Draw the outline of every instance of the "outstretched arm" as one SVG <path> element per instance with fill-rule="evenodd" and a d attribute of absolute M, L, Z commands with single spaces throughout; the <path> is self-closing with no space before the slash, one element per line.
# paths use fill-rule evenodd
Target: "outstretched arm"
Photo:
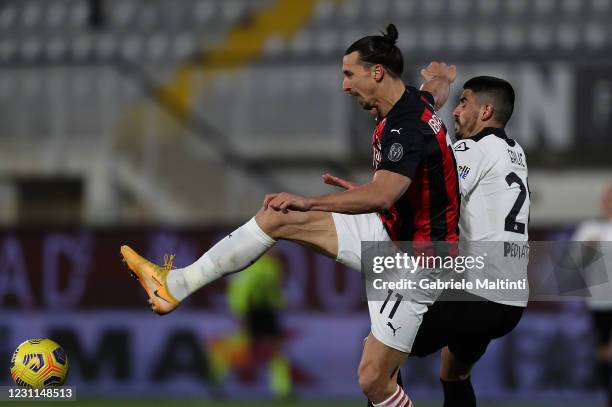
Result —
<path fill-rule="evenodd" d="M 268 194 L 262 206 L 284 211 L 290 210 L 305 211 L 313 210 L 351 214 L 370 213 L 388 209 L 399 199 L 408 188 L 411 182 L 410 178 L 394 172 L 385 170 L 380 170 L 375 173 L 373 180 L 366 184 L 354 187 L 346 191 L 310 198 L 288 193 Z"/>
<path fill-rule="evenodd" d="M 425 68 L 421 70 L 421 74 L 426 81 L 421 87 L 421 90 L 431 93 L 435 101 L 435 109 L 437 110 L 441 109 L 448 99 L 450 90 L 450 86 L 454 81 L 456 77 L 456 69 L 455 65 L 447 65 L 446 63 L 442 62 L 433 61 Z"/>

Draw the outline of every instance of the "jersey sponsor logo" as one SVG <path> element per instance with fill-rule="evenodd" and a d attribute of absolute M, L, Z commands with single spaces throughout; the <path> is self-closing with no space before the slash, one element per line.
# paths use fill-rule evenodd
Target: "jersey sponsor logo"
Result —
<path fill-rule="evenodd" d="M 380 163 L 382 159 L 381 144 L 379 140 L 375 140 L 377 141 L 373 144 L 373 167 L 376 169 Z"/>
<path fill-rule="evenodd" d="M 466 179 L 467 176 L 471 169 L 469 166 L 465 165 L 458 167 L 458 174 L 461 179 Z"/>
<path fill-rule="evenodd" d="M 464 141 L 465 142 L 461 142 L 455 145 L 454 150 L 455 151 L 466 151 L 470 149 L 467 145 L 468 144 Z"/>
<path fill-rule="evenodd" d="M 529 259 L 529 243 L 527 242 L 520 244 L 513 242 L 504 242 L 504 257 L 512 257 L 518 259 Z"/>
<path fill-rule="evenodd" d="M 443 126 L 443 122 L 442 121 L 436 114 L 432 114 L 432 117 L 429 119 L 428 124 L 432 129 L 435 134 L 436 134 L 441 130 Z"/>
<path fill-rule="evenodd" d="M 395 162 L 399 161 L 402 158 L 403 154 L 403 148 L 401 144 L 399 143 L 393 143 L 389 151 L 388 157 L 390 161 Z"/>
<path fill-rule="evenodd" d="M 376 169 L 382 160 L 381 134 L 386 124 L 386 118 L 378 123 L 374 130 L 372 138 L 373 156 L 373 168 Z"/>
<path fill-rule="evenodd" d="M 397 132 L 398 134 L 402 134 L 400 133 L 402 129 L 403 128 L 398 128 L 400 129 L 392 129 L 391 128 L 390 133 Z"/>

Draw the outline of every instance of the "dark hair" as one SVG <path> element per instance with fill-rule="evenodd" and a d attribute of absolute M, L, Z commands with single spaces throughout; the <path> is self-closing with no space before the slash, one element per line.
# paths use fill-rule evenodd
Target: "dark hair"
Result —
<path fill-rule="evenodd" d="M 404 62 L 400 49 L 395 45 L 398 38 L 398 31 L 394 24 L 389 24 L 386 29 L 386 32 L 381 32 L 382 35 L 367 36 L 360 39 L 355 42 L 346 49 L 345 56 L 356 51 L 359 53 L 359 60 L 363 63 L 372 65 L 375 64 L 380 64 L 390 73 L 392 77 L 399 77 L 402 75 Z"/>
<path fill-rule="evenodd" d="M 477 98 L 483 97 L 488 98 L 493 105 L 494 109 L 494 119 L 505 127 L 513 112 L 515 97 L 515 93 L 512 86 L 508 81 L 498 78 L 490 76 L 479 76 L 470 79 L 463 85 L 463 89 L 470 89 L 476 94 Z"/>

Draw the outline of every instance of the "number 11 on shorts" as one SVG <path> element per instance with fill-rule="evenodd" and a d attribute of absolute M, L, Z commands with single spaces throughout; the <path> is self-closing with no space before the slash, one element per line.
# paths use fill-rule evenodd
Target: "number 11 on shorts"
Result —
<path fill-rule="evenodd" d="M 389 315 L 389 319 L 393 319 L 394 316 L 398 308 L 400 303 L 403 298 L 403 296 L 398 293 L 395 293 L 395 296 L 396 300 L 394 305 Z M 385 300 L 380 310 L 380 314 L 382 314 L 394 291 L 392 290 L 388 290 L 388 295 Z"/>

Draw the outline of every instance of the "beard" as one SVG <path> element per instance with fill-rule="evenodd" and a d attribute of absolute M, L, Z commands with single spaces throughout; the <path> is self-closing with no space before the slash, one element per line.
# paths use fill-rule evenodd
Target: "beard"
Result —
<path fill-rule="evenodd" d="M 374 102 L 372 101 L 368 101 L 359 97 L 358 100 L 359 104 L 361 105 L 363 109 L 369 111 L 376 108 L 376 106 Z"/>
<path fill-rule="evenodd" d="M 458 139 L 462 139 L 470 137 L 474 135 L 473 131 L 477 127 L 478 123 L 478 117 L 476 113 L 472 115 L 467 115 L 463 116 L 458 119 L 455 119 L 454 124 L 455 137 Z"/>
<path fill-rule="evenodd" d="M 370 111 L 376 108 L 376 106 L 374 104 L 365 102 L 367 103 L 362 104 L 362 108 L 367 111 Z"/>
<path fill-rule="evenodd" d="M 455 121 L 454 124 L 454 131 L 456 139 L 460 140 L 463 138 L 462 127 L 458 121 Z"/>
<path fill-rule="evenodd" d="M 352 95 L 357 99 L 358 104 L 365 110 L 370 111 L 375 108 L 376 108 L 374 101 L 370 100 L 366 100 L 364 97 L 359 94 L 356 93 Z"/>

